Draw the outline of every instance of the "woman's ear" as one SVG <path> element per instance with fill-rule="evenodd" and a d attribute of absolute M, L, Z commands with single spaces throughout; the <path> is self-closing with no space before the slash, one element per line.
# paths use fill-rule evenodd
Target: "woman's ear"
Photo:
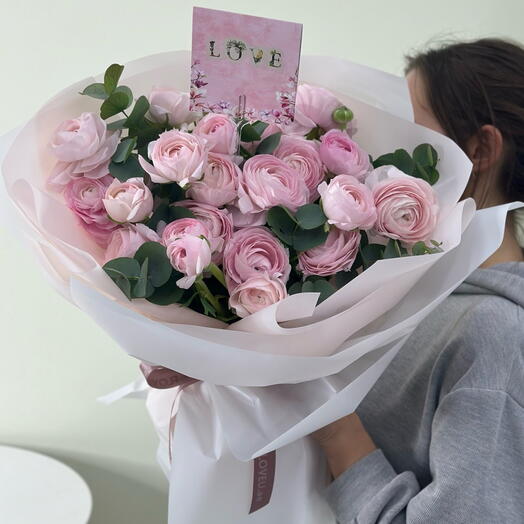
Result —
<path fill-rule="evenodd" d="M 498 128 L 492 125 L 486 124 L 479 129 L 478 133 L 469 139 L 466 147 L 467 153 L 473 164 L 473 172 L 479 173 L 488 171 L 493 168 L 498 166 L 502 163 L 504 148 L 504 143 L 502 135 Z"/>

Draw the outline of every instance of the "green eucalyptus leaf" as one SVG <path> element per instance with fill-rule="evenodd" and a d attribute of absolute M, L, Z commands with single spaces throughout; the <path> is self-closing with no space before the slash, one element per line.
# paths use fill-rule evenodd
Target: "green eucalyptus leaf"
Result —
<path fill-rule="evenodd" d="M 363 262 L 364 269 L 368 269 L 372 265 L 378 260 L 382 258 L 385 247 L 379 244 L 368 244 L 360 250 L 360 254 Z"/>
<path fill-rule="evenodd" d="M 382 258 L 386 259 L 389 258 L 397 258 L 402 256 L 401 248 L 399 242 L 395 239 L 390 239 L 387 244 L 384 250 Z"/>
<path fill-rule="evenodd" d="M 108 275 L 121 290 L 128 299 L 132 300 L 131 288 L 131 284 L 130 280 L 136 280 L 140 275 L 140 266 L 137 261 L 131 258 L 121 257 L 108 261 L 103 267 L 104 270 Z"/>
<path fill-rule="evenodd" d="M 138 279 L 133 289 L 133 298 L 145 298 L 148 290 L 148 265 L 149 259 L 146 257 L 141 266 L 141 271 Z"/>
<path fill-rule="evenodd" d="M 246 148 L 241 145 L 240 144 L 239 153 L 245 160 L 246 160 L 252 157 L 253 155 L 253 154 L 249 152 Z"/>
<path fill-rule="evenodd" d="M 87 86 L 80 94 L 92 97 L 92 98 L 105 100 L 109 96 L 105 90 L 104 84 L 100 83 L 94 83 Z"/>
<path fill-rule="evenodd" d="M 409 175 L 412 175 L 415 170 L 415 164 L 413 160 L 407 151 L 403 149 L 397 149 L 394 153 L 390 153 L 380 156 L 372 163 L 375 168 L 386 165 L 391 165 L 396 167 L 400 170 Z"/>
<path fill-rule="evenodd" d="M 412 247 L 412 254 L 416 256 L 421 255 L 427 254 L 429 251 L 428 252 L 428 247 L 426 245 L 423 241 L 422 241 L 415 243 Z"/>
<path fill-rule="evenodd" d="M 334 280 L 335 286 L 338 290 L 344 286 L 359 275 L 354 269 L 349 271 L 340 271 L 334 275 Z"/>
<path fill-rule="evenodd" d="M 117 64 L 112 64 L 106 69 L 104 76 L 104 85 L 106 93 L 109 94 L 113 93 L 118 84 L 121 75 L 124 69 L 124 66 Z"/>
<path fill-rule="evenodd" d="M 140 264 L 133 258 L 124 257 L 120 257 L 109 261 L 103 266 L 104 271 L 110 276 L 122 276 L 129 279 L 137 279 L 140 275 Z"/>
<path fill-rule="evenodd" d="M 308 292 L 316 292 L 314 282 L 310 281 L 311 280 L 307 280 L 303 282 L 301 291 L 305 293 Z"/>
<path fill-rule="evenodd" d="M 307 230 L 316 228 L 324 224 L 328 220 L 324 213 L 321 207 L 317 204 L 307 204 L 298 208 L 296 214 L 295 212 L 295 217 L 300 227 Z"/>
<path fill-rule="evenodd" d="M 253 125 L 246 123 L 240 129 L 240 140 L 243 142 L 252 142 L 261 140 L 261 134 L 255 129 Z"/>
<path fill-rule="evenodd" d="M 126 161 L 130 156 L 132 152 L 135 149 L 137 142 L 136 136 L 132 138 L 125 138 L 119 143 L 115 152 L 112 157 L 112 161 L 116 163 L 122 163 Z"/>
<path fill-rule="evenodd" d="M 169 207 L 169 222 L 183 218 L 195 218 L 194 213 L 190 209 L 180 206 L 173 205 Z"/>
<path fill-rule="evenodd" d="M 116 93 L 120 93 L 124 94 L 127 98 L 128 102 L 128 108 L 133 102 L 133 94 L 130 88 L 127 86 L 121 85 L 123 86 L 119 86 L 114 90 L 113 94 Z"/>
<path fill-rule="evenodd" d="M 140 123 L 149 109 L 150 105 L 148 99 L 142 95 L 137 100 L 128 118 L 126 123 L 128 127 L 137 127 Z"/>
<path fill-rule="evenodd" d="M 107 124 L 107 128 L 110 132 L 111 131 L 121 130 L 127 127 L 126 124 L 127 120 L 125 117 L 124 119 L 120 119 Z"/>
<path fill-rule="evenodd" d="M 277 237 L 285 243 L 292 246 L 293 238 L 293 233 L 297 225 L 289 210 L 288 210 L 282 206 L 277 206 L 269 209 L 267 216 L 267 223 Z"/>
<path fill-rule="evenodd" d="M 176 281 L 183 277 L 183 274 L 173 270 L 169 279 L 163 286 L 156 288 L 152 294 L 146 298 L 147 300 L 152 303 L 163 306 L 170 305 L 176 303 L 180 303 L 184 295 L 185 290 L 177 286 Z"/>
<path fill-rule="evenodd" d="M 132 98 L 130 99 L 126 93 L 119 91 L 121 92 L 113 92 L 103 103 L 100 109 L 100 115 L 102 119 L 106 119 L 119 113 L 127 109 L 132 102 Z"/>
<path fill-rule="evenodd" d="M 269 124 L 266 122 L 261 121 L 257 121 L 252 124 L 251 125 L 252 128 L 261 136 L 268 126 Z"/>
<path fill-rule="evenodd" d="M 413 160 L 419 163 L 425 167 L 436 167 L 438 160 L 438 156 L 437 152 L 430 144 L 424 143 L 416 147 L 413 152 Z"/>
<path fill-rule="evenodd" d="M 156 231 L 159 222 L 169 223 L 170 221 L 169 215 L 170 209 L 169 203 L 164 200 L 157 204 L 153 214 L 147 222 L 146 225 L 150 228 Z"/>
<path fill-rule="evenodd" d="M 256 150 L 256 155 L 261 154 L 269 154 L 273 153 L 278 146 L 279 145 L 282 133 L 278 132 L 267 137 L 261 141 Z"/>
<path fill-rule="evenodd" d="M 430 176 L 428 172 L 428 166 L 424 166 L 418 162 L 416 162 L 416 166 L 415 171 L 413 174 L 413 176 L 424 180 L 429 183 Z"/>
<path fill-rule="evenodd" d="M 393 165 L 403 172 L 411 176 L 415 169 L 415 164 L 413 160 L 407 151 L 403 149 L 397 149 L 394 154 L 394 163 Z"/>
<path fill-rule="evenodd" d="M 112 176 L 122 182 L 124 182 L 131 178 L 140 177 L 144 176 L 145 172 L 139 164 L 137 155 L 131 154 L 124 163 L 120 163 L 110 162 L 109 167 L 109 171 Z"/>
<path fill-rule="evenodd" d="M 328 231 L 325 230 L 323 226 L 306 230 L 299 227 L 296 228 L 293 234 L 293 247 L 298 251 L 305 251 L 323 244 L 326 240 L 328 236 Z"/>
<path fill-rule="evenodd" d="M 321 293 L 318 300 L 318 304 L 324 301 L 336 291 L 335 287 L 329 282 L 325 279 L 321 278 L 314 281 L 313 285 L 314 287 L 314 291 Z"/>
<path fill-rule="evenodd" d="M 434 185 L 439 179 L 440 176 L 438 171 L 435 167 L 428 166 L 427 168 L 426 166 L 426 171 L 428 174 L 428 182 L 430 185 Z"/>
<path fill-rule="evenodd" d="M 395 159 L 395 157 L 393 153 L 388 153 L 383 155 L 382 155 L 377 158 L 373 161 L 373 167 L 376 168 L 386 165 L 394 165 Z"/>
<path fill-rule="evenodd" d="M 165 246 L 157 242 L 147 242 L 141 245 L 134 257 L 141 265 L 147 257 L 148 259 L 148 276 L 151 283 L 155 288 L 163 286 L 169 279 L 173 269 L 168 259 Z"/>
<path fill-rule="evenodd" d="M 291 295 L 296 294 L 302 292 L 302 282 L 300 281 L 296 281 L 298 282 L 295 282 L 290 286 L 288 290 L 288 294 Z"/>

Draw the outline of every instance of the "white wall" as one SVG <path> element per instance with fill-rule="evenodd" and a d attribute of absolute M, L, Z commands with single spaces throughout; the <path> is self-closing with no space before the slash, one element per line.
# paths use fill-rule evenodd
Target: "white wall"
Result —
<path fill-rule="evenodd" d="M 44 451 L 72 465 L 86 478 L 94 494 L 93 524 L 154 524 L 166 521 L 166 486 L 154 459 L 156 442 L 142 402 L 129 400 L 107 408 L 95 402 L 95 398 L 135 378 L 138 364 L 126 356 L 88 317 L 64 301 L 48 287 L 28 253 L 8 234 L 8 224 L 0 224 L 0 396 L 1 400 L 0 442 Z M 190 48 L 192 3 L 173 0 L 91 0 L 87 2 L 76 0 L 0 0 L 0 102 L 0 135 L 24 121 L 60 88 L 104 69 L 107 65 L 162 51 Z M 403 54 L 435 37 L 507 36 L 524 42 L 524 3 L 520 0 L 441 0 L 433 3 L 419 0 L 380 1 L 326 0 L 322 2 L 267 0 L 258 3 L 229 0 L 214 2 L 201 0 L 197 5 L 302 22 L 304 26 L 303 53 L 340 56 L 401 74 Z"/>

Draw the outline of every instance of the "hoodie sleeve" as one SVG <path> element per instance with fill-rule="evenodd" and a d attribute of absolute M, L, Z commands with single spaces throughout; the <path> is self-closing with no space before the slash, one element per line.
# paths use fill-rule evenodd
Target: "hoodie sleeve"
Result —
<path fill-rule="evenodd" d="M 421 490 L 414 473 L 410 471 L 396 472 L 381 450 L 376 450 L 356 463 L 336 479 L 326 490 L 326 497 L 340 524 L 366 524 L 441 523 L 448 522 L 469 524 L 494 522 L 521 523 L 524 513 L 524 499 L 522 490 L 524 485 L 524 408 L 504 391 L 470 388 L 463 388 L 447 393 L 438 407 L 433 421 L 429 457 L 431 476 L 427 485 Z"/>

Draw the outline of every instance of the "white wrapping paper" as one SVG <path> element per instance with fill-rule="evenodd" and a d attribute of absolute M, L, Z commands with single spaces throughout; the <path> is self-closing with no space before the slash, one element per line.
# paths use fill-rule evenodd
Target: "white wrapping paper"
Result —
<path fill-rule="evenodd" d="M 75 222 L 59 196 L 46 192 L 44 184 L 54 163 L 45 146 L 57 124 L 84 111 L 97 111 L 98 103 L 77 93 L 96 79 L 88 78 L 60 92 L 18 133 L 1 167 L 7 195 L 17 212 L 9 212 L 10 223 L 24 232 L 55 289 L 95 319 L 129 355 L 204 380 L 182 392 L 173 439 L 173 468 L 162 451 L 158 457 L 170 476 L 170 522 L 184 524 L 264 522 L 298 524 L 335 522 L 319 493 L 326 480 L 325 467 L 314 445 L 304 436 L 355 409 L 419 322 L 500 245 L 508 205 L 475 213 L 472 201 L 459 202 L 472 166 L 460 149 L 444 136 L 413 124 L 406 85 L 401 79 L 337 59 L 321 57 L 303 57 L 300 80 L 330 88 L 357 114 L 358 131 L 354 138 L 374 156 L 402 147 L 411 150 L 421 142 L 430 142 L 439 152 L 441 178 L 435 187 L 442 205 L 435 239 L 443 242 L 444 253 L 380 261 L 316 308 L 316 293 L 296 295 L 229 326 L 179 306 L 159 307 L 142 300 L 129 302 L 101 269 L 102 252 Z M 147 93 L 152 85 L 171 85 L 180 89 L 188 89 L 189 54 L 185 51 L 150 56 L 127 64 L 122 80 L 137 94 Z M 271 504 L 248 516 L 252 485 L 252 459 L 278 448 L 275 484 Z M 170 440 L 167 434 L 176 390 L 151 392 L 147 401 L 166 453 Z M 120 393 L 132 393 L 143 386 L 139 382 Z"/>

